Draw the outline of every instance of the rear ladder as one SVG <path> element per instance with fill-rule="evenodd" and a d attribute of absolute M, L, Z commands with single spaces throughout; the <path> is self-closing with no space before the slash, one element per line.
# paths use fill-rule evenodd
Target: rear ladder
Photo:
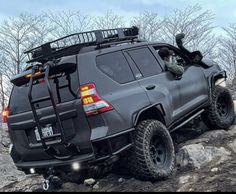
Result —
<path fill-rule="evenodd" d="M 52 88 L 49 79 L 50 69 L 52 65 L 55 65 L 52 63 L 47 63 L 46 65 L 45 63 L 46 70 L 43 78 L 46 84 L 48 90 L 49 96 L 47 96 L 37 99 L 33 99 L 32 94 L 33 86 L 35 85 L 34 82 L 36 80 L 37 76 L 35 75 L 37 68 L 38 67 L 33 67 L 32 70 L 32 76 L 31 76 L 29 84 L 28 97 L 32 111 L 34 120 L 40 136 L 42 145 L 46 153 L 50 156 L 57 159 L 62 160 L 66 160 L 70 159 L 76 155 L 78 155 L 79 151 L 78 147 L 73 144 L 67 142 L 65 138 L 65 135 L 62 123 L 55 99 L 53 95 Z M 58 123 L 59 133 L 49 137 L 44 137 L 42 130 L 42 126 L 40 124 L 40 120 L 37 111 L 35 107 L 35 104 L 46 101 L 50 101 L 49 100 L 51 101 L 54 113 L 55 114 L 57 123 Z M 70 154 L 66 156 L 62 156 L 59 151 L 55 147 L 54 149 L 53 145 L 49 146 L 47 145 L 46 140 L 50 139 L 51 138 L 61 138 L 61 141 L 60 141 L 65 148 Z M 67 78 L 68 82 L 68 85 L 65 85 L 61 87 L 59 87 L 58 81 L 56 81 L 57 93 L 59 101 L 60 103 L 59 89 L 68 87 L 71 93 L 71 87 L 70 78 Z"/>

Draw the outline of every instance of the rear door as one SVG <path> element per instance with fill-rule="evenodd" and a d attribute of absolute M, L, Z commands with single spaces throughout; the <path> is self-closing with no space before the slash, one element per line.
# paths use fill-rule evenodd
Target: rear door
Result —
<path fill-rule="evenodd" d="M 90 76 L 83 74 L 80 75 L 81 81 L 82 79 L 84 83 L 88 82 L 92 82 L 96 83 L 96 88 L 101 98 L 105 100 L 110 103 L 113 107 L 115 111 L 108 112 L 108 114 L 103 114 L 110 129 L 107 135 L 111 135 L 127 129 L 133 128 L 134 114 L 137 113 L 144 108 L 150 105 L 148 97 L 146 93 L 135 78 L 133 72 L 122 51 L 111 52 L 108 50 L 107 52 L 102 50 L 96 58 L 96 72 L 93 66 L 89 67 L 85 64 L 84 68 L 86 68 L 88 72 L 92 72 Z"/>
<path fill-rule="evenodd" d="M 131 64 L 137 68 L 136 75 L 135 75 L 139 82 L 141 86 L 146 92 L 148 96 L 150 101 L 152 105 L 161 103 L 166 111 L 166 123 L 167 125 L 171 123 L 173 117 L 175 120 L 177 110 L 180 106 L 180 100 L 179 89 L 175 79 L 173 75 L 169 72 L 165 72 L 163 66 L 161 66 L 157 59 L 151 51 L 149 47 L 142 47 L 126 51 L 126 56 Z"/>
<path fill-rule="evenodd" d="M 68 75 L 63 74 L 56 79 L 51 78 L 50 81 L 52 87 L 54 98 L 57 104 L 57 109 L 60 116 L 66 141 L 75 145 L 81 150 L 81 153 L 85 152 L 89 153 L 92 152 L 90 142 L 91 131 L 84 113 L 80 97 L 77 93 L 79 86 L 78 69 L 77 69 Z M 38 136 L 35 119 L 33 115 L 28 96 L 29 84 L 27 84 L 20 86 L 14 86 L 9 103 L 10 115 L 8 121 L 10 134 L 17 154 L 19 155 L 19 159 L 21 162 L 37 160 L 42 160 L 51 158 L 44 152 L 41 141 Z M 44 135 L 47 135 L 47 145 L 51 145 L 58 149 L 63 155 L 67 155 L 68 153 L 61 144 L 61 137 L 54 137 L 51 135 L 60 133 L 55 113 L 53 109 L 51 100 L 46 100 L 48 101 L 39 102 L 33 105 L 36 107 L 38 117 L 40 121 L 40 126 L 44 129 L 51 130 L 53 131 L 46 131 Z M 46 84 L 42 79 L 39 83 L 35 83 L 33 87 L 32 94 L 33 99 L 39 99 L 49 95 Z M 76 61 L 76 56 L 68 57 L 60 62 L 58 65 L 62 64 L 73 63 L 77 66 Z"/>

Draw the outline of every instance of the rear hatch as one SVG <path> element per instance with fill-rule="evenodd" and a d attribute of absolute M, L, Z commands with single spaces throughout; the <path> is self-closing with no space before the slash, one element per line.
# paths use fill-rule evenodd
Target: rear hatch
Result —
<path fill-rule="evenodd" d="M 48 98 L 50 93 L 46 80 L 45 65 L 42 65 L 32 76 L 32 68 L 12 79 L 14 86 L 9 103 L 9 108 L 10 114 L 8 119 L 9 131 L 14 147 L 14 154 L 13 158 L 16 163 L 20 163 L 44 160 L 63 157 L 67 158 L 79 155 L 92 153 L 92 148 L 90 142 L 91 131 L 88 124 L 81 102 L 79 91 L 79 80 L 76 56 L 62 58 L 60 62 L 53 64 L 53 68 L 50 69 L 48 79 L 53 97 Z M 31 85 L 30 79 L 33 79 L 32 84 L 32 91 L 30 91 Z M 55 102 L 55 107 L 53 107 L 53 102 Z M 45 151 L 46 146 L 48 150 Z"/>

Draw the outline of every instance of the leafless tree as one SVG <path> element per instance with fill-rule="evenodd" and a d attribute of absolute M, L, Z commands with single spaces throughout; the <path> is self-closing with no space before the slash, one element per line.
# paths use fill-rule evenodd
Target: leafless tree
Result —
<path fill-rule="evenodd" d="M 88 15 L 84 15 L 80 13 L 82 12 L 76 11 L 77 12 L 68 11 L 65 11 L 61 12 L 55 12 L 57 13 L 52 12 L 48 12 L 44 13 L 44 15 L 47 19 L 48 22 L 53 29 L 51 32 L 51 37 L 52 39 L 59 38 L 75 33 L 85 31 L 90 29 L 91 27 L 91 17 Z"/>
<path fill-rule="evenodd" d="M 11 65 L 7 65 L 8 63 L 4 56 L 0 54 L 0 113 L 2 109 L 2 108 L 6 105 L 8 97 L 10 96 L 11 84 L 9 83 L 12 67 Z"/>
<path fill-rule="evenodd" d="M 109 10 L 102 16 L 101 16 L 93 18 L 93 29 L 110 29 L 115 28 L 124 27 L 125 24 L 124 17 L 117 14 L 110 10 Z"/>
<path fill-rule="evenodd" d="M 22 69 L 26 60 L 26 55 L 23 53 L 27 50 L 37 45 L 43 41 L 43 36 L 46 34 L 40 33 L 43 31 L 39 25 L 42 21 L 42 18 L 39 16 L 34 16 L 26 14 L 22 14 L 18 17 L 14 17 L 6 19 L 0 26 L 0 47 L 2 56 L 4 59 L 4 64 L 2 64 L 9 74 L 6 74 L 6 76 L 11 76 L 19 73 Z"/>
<path fill-rule="evenodd" d="M 209 56 L 212 58 L 216 58 L 216 54 L 217 39 L 213 29 L 215 28 L 213 25 L 214 15 L 211 11 L 207 10 L 206 11 L 199 5 L 197 4 L 192 6 L 188 6 L 182 9 L 177 9 L 171 14 L 164 17 L 154 12 L 145 12 L 136 17 L 132 20 L 131 25 L 135 25 L 139 27 L 141 35 L 139 36 L 143 39 L 151 41 L 162 41 L 167 42 L 173 45 L 176 44 L 175 40 L 175 36 L 179 33 L 185 33 L 185 45 L 191 50 L 201 50 L 204 56 Z"/>
<path fill-rule="evenodd" d="M 1 72 L 0 73 L 0 113 L 1 111 L 5 105 L 5 95 L 3 83 L 3 76 Z"/>
<path fill-rule="evenodd" d="M 157 13 L 151 12 L 147 12 L 147 11 L 143 13 L 142 13 L 131 21 L 131 25 L 133 26 L 137 26 L 140 30 L 140 38 L 145 40 L 154 41 L 162 40 L 163 39 L 162 35 L 163 19 L 164 18 L 160 17 Z"/>
<path fill-rule="evenodd" d="M 11 88 L 11 85 L 9 81 L 13 75 L 20 73 L 25 66 L 27 60 L 27 56 L 23 53 L 27 50 L 40 44 L 45 41 L 46 37 L 50 31 L 50 30 L 44 22 L 44 18 L 41 16 L 34 16 L 27 14 L 22 14 L 17 17 L 12 17 L 4 20 L 0 25 L 0 51 L 1 49 L 0 58 L 0 67 L 2 82 L 1 80 L 2 86 L 1 88 L 4 92 L 3 96 L 9 97 L 10 92 Z"/>
<path fill-rule="evenodd" d="M 235 78 L 236 76 L 236 22 L 235 24 L 231 24 L 227 27 L 223 28 L 225 33 L 224 34 L 224 35 L 220 37 L 220 42 L 219 51 L 218 56 L 219 54 L 219 62 L 225 70 L 227 70 L 228 73 L 231 80 Z"/>
<path fill-rule="evenodd" d="M 0 56 L 0 113 L 1 111 L 6 105 L 8 96 L 9 96 L 11 87 L 10 86 L 9 88 L 10 84 L 8 84 L 8 80 L 9 80 L 7 76 L 5 75 L 8 75 L 7 68 L 6 62 L 3 56 Z"/>
<path fill-rule="evenodd" d="M 216 28 L 213 25 L 214 15 L 211 11 L 207 10 L 206 11 L 199 5 L 197 4 L 192 6 L 188 6 L 183 9 L 176 9 L 172 15 L 165 17 L 162 33 L 165 40 L 171 44 L 175 44 L 175 35 L 182 32 L 186 34 L 185 43 L 187 47 L 191 50 L 201 50 L 205 56 L 211 56 L 211 58 L 215 58 L 215 50 L 217 43 L 217 39 L 215 34 L 212 29 Z"/>

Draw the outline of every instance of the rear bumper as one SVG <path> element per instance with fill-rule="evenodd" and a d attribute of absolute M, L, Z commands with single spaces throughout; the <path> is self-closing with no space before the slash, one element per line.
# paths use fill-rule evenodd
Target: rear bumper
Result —
<path fill-rule="evenodd" d="M 11 151 L 11 155 L 13 159 L 18 170 L 25 172 L 26 174 L 30 174 L 30 169 L 33 168 L 36 174 L 43 174 L 47 173 L 48 169 L 53 168 L 57 172 L 63 171 L 64 172 L 70 172 L 74 171 L 72 167 L 74 163 L 80 163 L 80 170 L 87 169 L 107 161 L 112 161 L 113 157 L 115 157 L 127 150 L 131 148 L 133 145 L 132 137 L 132 133 L 134 129 L 130 129 L 118 134 L 95 140 L 91 142 L 93 147 L 93 153 L 84 154 L 76 156 L 69 160 L 64 160 L 52 159 L 37 161 L 23 161 L 14 159 L 18 153 L 15 153 L 14 146 Z"/>
<path fill-rule="evenodd" d="M 32 162 L 24 162 L 22 163 L 20 162 L 16 164 L 16 167 L 20 170 L 33 168 L 38 169 L 43 169 L 47 168 L 47 169 L 52 167 L 55 168 L 59 168 L 63 166 L 69 166 L 73 164 L 74 162 L 85 163 L 94 160 L 95 158 L 93 154 L 87 154 L 89 155 L 85 155 L 79 156 L 67 161 L 53 160 L 48 160 Z"/>
<path fill-rule="evenodd" d="M 73 170 L 71 166 L 72 166 L 73 163 L 77 162 L 82 165 L 80 166 L 84 168 L 85 168 L 89 167 L 87 165 L 89 161 L 93 161 L 95 158 L 96 157 L 92 154 L 86 154 L 88 155 L 84 155 L 76 157 L 70 160 L 65 161 L 55 160 L 47 160 L 41 161 L 25 162 L 21 163 L 21 162 L 16 163 L 16 165 L 17 169 L 23 171 L 27 174 L 30 173 L 29 170 L 29 169 L 34 168 L 37 173 L 41 173 L 41 172 L 50 168 L 52 168 L 60 170 L 60 169 L 66 171 L 71 171 Z"/>

